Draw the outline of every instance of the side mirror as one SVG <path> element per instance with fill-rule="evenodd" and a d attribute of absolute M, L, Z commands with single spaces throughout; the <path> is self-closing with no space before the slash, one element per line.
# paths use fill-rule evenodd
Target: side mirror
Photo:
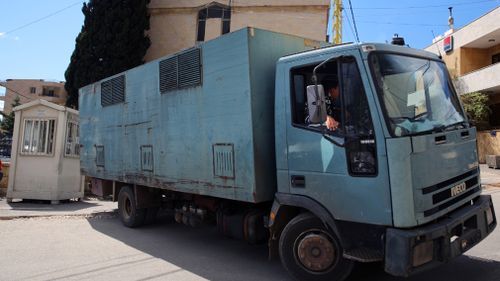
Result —
<path fill-rule="evenodd" d="M 313 124 L 317 124 L 324 123 L 327 117 L 326 108 L 325 97 L 323 85 L 307 85 L 307 102 L 309 117 L 309 122 Z"/>

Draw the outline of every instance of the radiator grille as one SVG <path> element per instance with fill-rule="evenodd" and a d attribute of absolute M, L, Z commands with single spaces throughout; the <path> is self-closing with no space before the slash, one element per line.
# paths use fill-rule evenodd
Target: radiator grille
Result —
<path fill-rule="evenodd" d="M 102 82 L 101 87 L 101 106 L 107 106 L 119 103 L 124 102 L 125 98 L 125 75 L 121 75 L 112 79 Z"/>
<path fill-rule="evenodd" d="M 425 217 L 431 216 L 456 204 L 462 204 L 463 200 L 472 196 L 480 191 L 479 179 L 478 174 L 479 174 L 478 169 L 474 169 L 463 174 L 439 183 L 422 189 L 422 195 L 429 199 L 432 205 L 423 210 L 424 216 Z"/>

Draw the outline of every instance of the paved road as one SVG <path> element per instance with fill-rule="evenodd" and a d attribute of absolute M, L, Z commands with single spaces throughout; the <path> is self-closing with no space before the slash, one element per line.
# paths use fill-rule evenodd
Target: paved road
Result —
<path fill-rule="evenodd" d="M 267 251 L 265 246 L 251 246 L 240 241 L 227 239 L 217 234 L 213 227 L 205 227 L 194 229 L 173 223 L 167 218 L 163 218 L 159 223 L 138 229 L 130 229 L 123 227 L 118 219 L 111 214 L 95 218 L 71 217 L 34 218 L 0 221 L 0 280 L 207 280 L 289 280 L 288 274 L 281 268 L 279 261 L 267 262 Z M 487 281 L 500 280 L 500 226 L 492 235 L 465 255 L 438 269 L 407 279 L 394 278 L 385 274 L 379 264 L 358 266 L 348 281 L 375 280 L 395 280 L 428 281 L 439 280 L 472 281 L 476 280 Z M 500 207 L 500 190 L 492 190 L 496 205 Z"/>

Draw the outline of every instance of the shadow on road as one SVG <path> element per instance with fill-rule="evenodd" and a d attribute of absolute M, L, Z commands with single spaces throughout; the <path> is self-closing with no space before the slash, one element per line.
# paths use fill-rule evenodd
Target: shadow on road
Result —
<path fill-rule="evenodd" d="M 122 242 L 142 252 L 166 261 L 203 278 L 211 280 L 257 280 L 261 281 L 268 280 L 290 280 L 287 274 L 281 267 L 279 260 L 268 262 L 267 257 L 267 245 L 250 245 L 242 241 L 229 239 L 217 233 L 215 227 L 209 226 L 203 226 L 196 229 L 175 223 L 170 217 L 164 216 L 154 224 L 135 229 L 131 229 L 123 226 L 118 218 L 104 219 L 88 219 L 89 224 L 96 230 L 106 235 Z M 167 276 L 149 276 L 151 278 L 168 279 Z M 167 271 L 167 275 L 172 273 Z"/>
<path fill-rule="evenodd" d="M 9 206 L 12 211 L 40 211 L 63 212 L 69 212 L 91 208 L 96 206 L 99 204 L 87 201 L 82 201 L 62 200 L 60 204 L 53 205 L 47 200 L 37 200 L 25 199 L 21 201 L 17 201 L 9 203 L 3 203 Z"/>
<path fill-rule="evenodd" d="M 269 262 L 267 258 L 267 245 L 251 246 L 242 241 L 228 239 L 217 233 L 215 227 L 208 226 L 193 228 L 174 223 L 170 217 L 163 217 L 155 224 L 136 229 L 132 229 L 122 226 L 118 218 L 106 219 L 88 219 L 89 224 L 96 230 L 106 235 L 122 242 L 140 251 L 168 262 L 197 275 L 210 280 L 291 280 L 288 275 L 277 260 Z M 381 263 L 369 264 L 357 264 L 352 275 L 348 279 L 348 281 L 376 280 L 421 281 L 445 280 L 464 281 L 500 281 L 500 266 L 499 262 L 467 256 L 462 256 L 447 264 L 430 271 L 408 278 L 400 278 L 391 276 L 385 273 Z M 169 272 L 164 276 L 150 276 L 151 279 L 155 278 L 166 279 Z"/>

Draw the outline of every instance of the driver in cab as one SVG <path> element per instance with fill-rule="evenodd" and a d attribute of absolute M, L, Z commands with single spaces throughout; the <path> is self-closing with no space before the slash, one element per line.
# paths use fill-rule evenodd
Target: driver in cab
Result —
<path fill-rule="evenodd" d="M 340 124 L 339 121 L 341 117 L 340 104 L 340 100 L 339 85 L 337 76 L 328 76 L 323 79 L 321 83 L 325 90 L 325 102 L 327 114 L 327 118 L 324 124 L 328 130 L 333 131 L 339 128 Z M 309 119 L 308 108 L 306 101 L 306 106 L 305 110 L 306 114 L 305 123 L 308 124 L 312 124 Z"/>

